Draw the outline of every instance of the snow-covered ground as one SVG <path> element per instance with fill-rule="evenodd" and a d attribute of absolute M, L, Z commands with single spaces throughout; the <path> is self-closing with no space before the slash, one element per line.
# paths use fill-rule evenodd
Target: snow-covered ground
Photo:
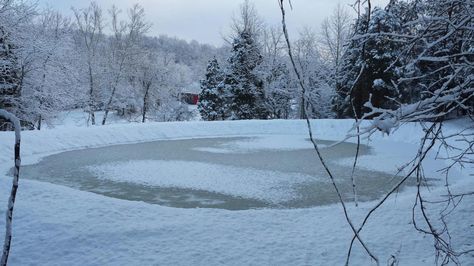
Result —
<path fill-rule="evenodd" d="M 339 204 L 301 209 L 257 209 L 238 211 L 215 209 L 178 209 L 140 202 L 120 200 L 48 183 L 22 179 L 20 185 L 14 217 L 14 237 L 10 261 L 12 265 L 340 265 L 344 263 L 351 234 Z M 23 164 L 32 164 L 49 155 L 65 151 L 119 144 L 147 142 L 157 140 L 241 136 L 258 136 L 257 140 L 243 141 L 206 151 L 217 153 L 244 153 L 262 149 L 282 150 L 307 148 L 305 121 L 230 121 L 226 122 L 204 122 L 125 124 L 117 124 L 100 127 L 60 126 L 53 130 L 23 133 Z M 413 189 L 409 188 L 389 200 L 371 219 L 361 235 L 383 264 L 394 254 L 400 261 L 400 265 L 433 265 L 435 259 L 432 238 L 416 232 L 411 223 L 411 210 L 415 197 Z M 372 148 L 372 153 L 361 158 L 360 163 L 361 168 L 392 173 L 416 153 L 422 132 L 419 126 L 409 123 L 389 137 L 380 135 L 372 137 L 370 142 L 363 141 Z M 455 248 L 472 249 L 474 241 L 474 197 L 466 197 L 448 221 L 451 226 L 452 241 Z M 313 120 L 317 139 L 336 140 L 343 139 L 353 122 L 348 120 Z M 452 173 L 452 193 L 474 190 L 473 168 L 465 168 Z M 11 163 L 13 137 L 11 133 L 0 133 L 0 173 L 6 173 Z M 123 178 L 128 170 L 141 168 L 133 161 L 128 165 L 104 165 L 96 170 L 111 178 Z M 444 166 L 444 162 L 435 160 L 435 154 L 430 154 L 424 169 L 427 175 L 434 178 L 442 178 L 442 174 L 435 171 Z M 349 212 L 355 224 L 359 224 L 365 213 L 373 206 L 375 202 L 364 202 L 357 208 L 350 204 Z M 0 206 L 4 214 L 11 180 L 6 176 L 0 180 Z M 371 265 L 370 261 L 357 243 L 351 261 L 355 265 Z M 431 188 L 433 195 L 444 195 L 444 188 L 441 181 Z M 227 169 L 215 164 L 209 173 L 209 182 L 213 182 L 212 175 L 219 171 L 225 173 Z M 474 256 L 466 255 L 461 258 L 464 265 L 474 265 Z M 180 162 L 173 161 L 157 166 L 172 169 Z M 147 180 L 136 181 L 163 185 L 166 180 Z M 454 130 L 463 121 L 455 121 L 447 125 Z M 185 180 L 182 186 L 193 187 L 194 179 Z M 239 185 L 232 176 L 228 177 L 230 187 Z M 341 159 L 339 164 L 350 165 L 353 160 Z M 253 192 L 242 187 L 242 194 Z M 272 182 L 270 175 L 263 179 Z M 0 218 L 0 228 L 5 222 Z"/>

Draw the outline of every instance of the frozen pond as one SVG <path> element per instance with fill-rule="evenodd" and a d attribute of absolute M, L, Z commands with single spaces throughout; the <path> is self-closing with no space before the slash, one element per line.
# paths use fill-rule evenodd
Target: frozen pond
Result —
<path fill-rule="evenodd" d="M 266 137 L 224 138 L 177 140 L 171 140 L 134 144 L 120 145 L 67 152 L 47 157 L 37 164 L 22 167 L 22 178 L 32 179 L 54 183 L 121 199 L 139 201 L 179 208 L 220 208 L 234 210 L 257 208 L 301 208 L 329 204 L 337 202 L 337 198 L 325 172 L 308 140 L 297 136 L 270 136 Z M 335 176 L 346 200 L 350 200 L 352 196 L 350 176 L 351 168 L 338 165 L 336 160 L 354 156 L 356 145 L 348 143 L 343 143 L 334 147 L 327 147 L 331 142 L 319 141 L 323 147 L 322 152 Z M 393 186 L 396 181 L 389 174 L 358 169 L 356 173 L 360 200 L 368 200 L 376 198 Z M 361 146 L 361 155 L 367 154 L 371 151 L 365 146 Z"/>

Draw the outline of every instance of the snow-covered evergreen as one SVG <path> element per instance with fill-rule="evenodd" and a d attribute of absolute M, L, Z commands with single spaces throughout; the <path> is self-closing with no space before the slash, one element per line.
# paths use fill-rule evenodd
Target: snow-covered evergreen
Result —
<path fill-rule="evenodd" d="M 12 44 L 8 37 L 8 32 L 3 25 L 0 25 L 0 109 L 4 109 L 14 114 L 18 114 L 21 110 L 21 66 L 19 65 L 18 58 L 16 54 L 16 46 Z M 5 123 L 7 122 L 0 117 L 0 129 L 5 130 L 11 130 L 11 125 Z"/>
<path fill-rule="evenodd" d="M 343 56 L 342 63 L 338 72 L 337 83 L 337 91 L 338 95 L 333 99 L 333 107 L 338 117 L 349 117 L 354 116 L 354 112 L 359 118 L 369 110 L 363 107 L 367 101 L 371 100 L 374 106 L 385 108 L 391 108 L 395 107 L 400 93 L 397 86 L 392 85 L 398 80 L 399 76 L 397 69 L 400 65 L 399 55 L 403 46 L 386 35 L 401 33 L 402 26 L 400 18 L 388 10 L 376 8 L 370 12 L 370 22 L 367 12 L 357 20 L 354 32 L 356 32 L 349 44 L 347 50 Z"/>
<path fill-rule="evenodd" d="M 264 119 L 268 118 L 268 111 L 265 104 L 265 98 L 263 84 L 263 80 L 260 79 L 255 70 L 262 63 L 263 59 L 260 49 L 253 37 L 249 32 L 244 31 L 240 33 L 239 37 L 234 40 L 231 55 L 228 60 L 229 65 L 224 80 L 224 89 L 229 96 L 231 119 Z"/>
<path fill-rule="evenodd" d="M 224 78 L 218 62 L 216 58 L 214 58 L 208 63 L 205 79 L 201 80 L 200 85 L 202 90 L 199 97 L 198 109 L 201 115 L 202 119 L 207 121 L 224 120 L 228 117 L 228 112 L 226 112 L 227 106 L 227 96 L 224 92 L 222 83 Z"/>
<path fill-rule="evenodd" d="M 421 7 L 426 13 L 424 18 L 419 25 L 419 29 L 415 33 L 417 38 L 414 46 L 416 50 L 407 50 L 409 61 L 406 67 L 413 69 L 406 86 L 415 86 L 421 89 L 421 99 L 437 97 L 444 95 L 454 97 L 452 101 L 441 107 L 436 111 L 449 113 L 455 109 L 464 113 L 474 113 L 474 98 L 472 89 L 474 85 L 474 68 L 473 64 L 474 56 L 474 4 L 469 0 L 458 0 L 454 1 L 442 0 L 426 0 Z M 419 52 L 414 56 L 409 55 L 414 52 Z"/>

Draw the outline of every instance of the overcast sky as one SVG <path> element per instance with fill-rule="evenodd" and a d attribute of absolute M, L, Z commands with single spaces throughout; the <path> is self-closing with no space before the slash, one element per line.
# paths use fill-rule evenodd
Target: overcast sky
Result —
<path fill-rule="evenodd" d="M 218 46 L 223 43 L 222 36 L 227 33 L 232 16 L 238 10 L 241 0 L 97 0 L 96 2 L 105 9 L 109 9 L 114 4 L 124 10 L 137 3 L 145 8 L 147 18 L 153 25 L 149 34 L 158 36 L 164 34 L 188 40 L 196 40 L 202 43 L 208 43 Z M 292 0 L 293 10 L 288 12 L 288 23 L 291 34 L 295 35 L 299 29 L 308 26 L 318 29 L 323 19 L 328 16 L 339 2 L 344 5 L 349 5 L 355 0 Z M 261 17 L 270 25 L 279 25 L 281 20 L 277 0 L 253 0 Z M 90 0 L 39 0 L 40 7 L 48 6 L 61 11 L 65 14 L 72 15 L 71 7 L 83 8 L 89 5 Z M 389 0 L 375 0 L 375 4 L 383 4 Z"/>

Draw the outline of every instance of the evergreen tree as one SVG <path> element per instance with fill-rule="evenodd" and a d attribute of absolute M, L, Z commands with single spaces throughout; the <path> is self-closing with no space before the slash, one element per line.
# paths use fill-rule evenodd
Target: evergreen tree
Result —
<path fill-rule="evenodd" d="M 412 103 L 420 100 L 423 89 L 410 79 L 419 74 L 419 70 L 415 67 L 410 62 L 420 50 L 419 45 L 415 45 L 411 51 L 408 47 L 403 46 L 403 54 L 398 57 L 402 66 L 397 68 L 398 74 L 406 80 L 404 81 L 401 80 L 397 85 L 399 90 L 399 99 L 400 103 Z M 400 36 L 415 36 L 419 34 L 420 26 L 419 19 L 424 12 L 420 0 L 408 1 L 393 0 L 388 4 L 387 8 L 393 15 L 401 20 L 402 27 Z M 392 37 L 392 39 L 398 39 L 401 46 L 402 46 L 403 42 L 410 43 L 409 37 L 401 37 Z"/>
<path fill-rule="evenodd" d="M 3 27 L 0 27 L 0 109 L 4 109 L 18 116 L 20 103 L 21 89 L 21 68 L 20 68 L 15 55 L 15 47 L 9 42 L 7 34 Z M 11 126 L 5 123 L 5 121 L 0 119 L 0 130 L 11 130 Z"/>
<path fill-rule="evenodd" d="M 201 115 L 202 119 L 208 121 L 223 120 L 227 118 L 227 114 L 226 109 L 227 108 L 226 97 L 223 90 L 223 86 L 219 84 L 223 81 L 223 74 L 219 66 L 218 62 L 216 58 L 214 58 L 208 63 L 205 79 L 201 80 L 201 88 L 202 90 L 199 97 L 198 109 Z"/>
<path fill-rule="evenodd" d="M 391 12 L 390 9 L 384 10 L 375 8 L 371 14 L 371 18 L 369 22 L 366 14 L 360 17 L 355 26 L 355 35 L 351 41 L 343 59 L 337 82 L 337 91 L 338 95 L 333 99 L 333 108 L 338 117 L 353 117 L 355 112 L 357 117 L 361 117 L 364 113 L 368 111 L 364 106 L 367 101 L 371 100 L 373 106 L 377 107 L 390 109 L 395 107 L 395 99 L 398 99 L 399 95 L 398 87 L 394 86 L 394 82 L 400 77 L 397 69 L 401 66 L 398 57 L 401 51 L 400 44 L 387 37 L 387 34 L 400 33 L 402 28 L 401 20 Z"/>
<path fill-rule="evenodd" d="M 413 56 L 409 66 L 413 68 L 413 73 L 410 77 L 410 85 L 425 89 L 421 97 L 423 99 L 433 97 L 433 95 L 455 94 L 459 91 L 474 87 L 473 73 L 474 49 L 474 3 L 470 0 L 425 0 L 422 7 L 426 18 L 419 26 L 419 41 L 415 44 L 417 56 Z M 462 98 L 435 111 L 442 114 L 451 111 L 457 104 L 464 114 L 474 112 L 474 98 L 472 93 L 464 93 Z"/>
<path fill-rule="evenodd" d="M 245 31 L 240 33 L 239 37 L 234 40 L 232 49 L 232 53 L 229 59 L 229 67 L 228 72 L 224 80 L 224 90 L 229 93 L 230 110 L 232 119 L 268 119 L 268 111 L 265 105 L 264 84 L 262 80 L 257 76 L 255 69 L 261 64 L 263 60 L 259 47 L 250 33 Z"/>

